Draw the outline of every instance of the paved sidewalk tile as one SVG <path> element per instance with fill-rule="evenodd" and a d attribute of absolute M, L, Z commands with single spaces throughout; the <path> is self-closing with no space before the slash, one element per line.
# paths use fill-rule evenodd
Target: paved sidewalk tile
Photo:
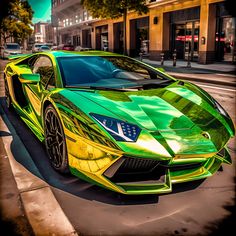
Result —
<path fill-rule="evenodd" d="M 5 235 L 15 235 L 30 236 L 34 234 L 26 216 L 25 215 L 24 207 L 13 175 L 11 171 L 10 163 L 3 144 L 2 138 L 0 137 L 0 201 L 1 221 L 0 223 L 1 233 L 5 232 Z M 1 131 L 0 131 L 1 136 L 10 135 Z"/>

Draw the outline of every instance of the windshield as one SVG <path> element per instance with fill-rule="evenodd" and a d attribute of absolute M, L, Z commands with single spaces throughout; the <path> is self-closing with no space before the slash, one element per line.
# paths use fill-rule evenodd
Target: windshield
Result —
<path fill-rule="evenodd" d="M 72 57 L 64 57 L 58 58 L 59 65 L 62 76 L 63 81 L 65 86 L 80 87 L 92 87 L 115 88 L 119 88 L 123 89 L 128 88 L 134 88 L 139 87 L 143 85 L 152 83 L 159 84 L 166 81 L 170 81 L 170 79 L 157 71 L 148 67 L 139 62 L 127 57 L 119 56 L 76 56 Z"/>
<path fill-rule="evenodd" d="M 19 49 L 20 49 L 20 46 L 17 44 L 9 44 L 11 45 L 6 45 L 6 49 L 14 50 Z"/>
<path fill-rule="evenodd" d="M 45 50 L 49 50 L 51 49 L 47 46 L 42 46 L 40 48 Z"/>
<path fill-rule="evenodd" d="M 34 46 L 35 48 L 39 48 L 43 46 L 42 44 L 39 44 Z"/>

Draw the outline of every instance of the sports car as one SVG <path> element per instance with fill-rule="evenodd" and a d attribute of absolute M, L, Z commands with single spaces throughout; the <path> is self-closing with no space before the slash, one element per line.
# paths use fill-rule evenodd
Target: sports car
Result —
<path fill-rule="evenodd" d="M 231 164 L 231 159 L 227 147 L 228 140 L 235 135 L 234 125 L 230 117 L 220 104 L 206 92 L 194 84 L 176 79 L 161 70 L 126 56 L 106 52 L 94 51 L 75 52 L 57 51 L 53 51 L 13 57 L 4 70 L 6 101 L 8 108 L 14 107 L 24 121 L 34 133 L 45 145 L 51 165 L 58 171 L 62 173 L 70 172 L 77 177 L 111 190 L 124 194 L 155 194 L 172 192 L 172 184 L 201 179 L 211 176 L 221 167 L 222 163 Z"/>

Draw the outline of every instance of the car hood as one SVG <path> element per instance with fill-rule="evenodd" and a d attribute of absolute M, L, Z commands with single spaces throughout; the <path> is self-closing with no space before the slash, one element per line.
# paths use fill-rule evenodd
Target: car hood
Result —
<path fill-rule="evenodd" d="M 106 116 L 110 116 L 137 125 L 157 139 L 161 136 L 168 142 L 170 146 L 181 147 L 186 146 L 184 153 L 196 151 L 202 152 L 207 149 L 207 152 L 215 152 L 219 150 L 223 147 L 230 137 L 228 124 L 214 107 L 211 101 L 206 98 L 203 94 L 195 93 L 193 87 L 185 87 L 176 83 L 165 88 L 154 89 L 131 92 L 107 91 L 83 92 L 73 90 L 75 99 L 77 94 L 84 97 L 97 104 L 100 108 L 98 114 Z M 179 152 L 176 149 L 175 153 Z"/>
<path fill-rule="evenodd" d="M 10 53 L 21 53 L 21 50 L 19 48 L 18 50 L 12 49 L 6 49 L 3 51 Z"/>
<path fill-rule="evenodd" d="M 155 89 L 131 92 L 103 91 L 98 91 L 94 93 L 79 93 L 92 101 L 98 105 L 108 110 L 112 113 L 119 119 L 139 125 L 140 127 L 151 131 L 162 130 L 162 131 L 169 130 L 189 129 L 196 124 L 200 126 L 203 126 L 214 121 L 217 113 L 211 104 L 190 90 L 181 86 L 161 89 Z"/>

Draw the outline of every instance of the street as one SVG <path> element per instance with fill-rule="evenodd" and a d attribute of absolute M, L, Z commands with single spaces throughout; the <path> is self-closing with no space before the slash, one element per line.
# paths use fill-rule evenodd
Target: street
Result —
<path fill-rule="evenodd" d="M 83 235 L 156 235 L 160 236 L 165 235 L 222 235 L 225 230 L 235 231 L 234 223 L 235 223 L 235 163 L 236 151 L 235 138 L 229 142 L 229 148 L 233 161 L 233 165 L 224 165 L 215 175 L 205 180 L 175 185 L 173 187 L 173 192 L 169 194 L 140 196 L 126 196 L 115 193 L 90 184 L 70 175 L 62 175 L 56 172 L 49 163 L 44 145 L 39 141 L 15 112 L 7 110 L 4 95 L 4 84 L 2 71 L 7 61 L 0 60 L 0 103 L 5 114 L 26 148 L 30 155 L 31 160 L 25 160 L 21 153 L 16 151 L 17 147 L 12 142 L 11 147 L 15 159 L 34 175 L 35 173 L 30 164 L 33 161 L 43 178 L 50 186 L 58 202 L 78 234 Z M 227 111 L 236 124 L 236 92 L 235 87 L 224 86 L 215 84 L 203 83 L 195 83 L 211 94 Z"/>

